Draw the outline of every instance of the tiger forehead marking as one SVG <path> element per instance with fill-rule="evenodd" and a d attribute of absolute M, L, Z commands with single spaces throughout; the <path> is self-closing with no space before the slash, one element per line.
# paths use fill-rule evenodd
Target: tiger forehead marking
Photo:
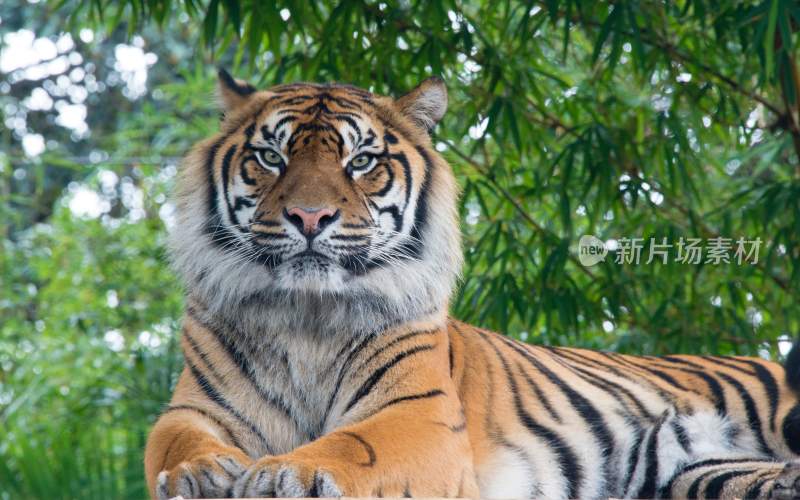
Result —
<path fill-rule="evenodd" d="M 337 89 L 321 89 L 317 87 L 309 86 L 295 92 L 301 94 L 287 97 L 280 94 L 269 99 L 268 105 L 276 106 L 277 110 L 269 110 L 265 125 L 261 129 L 264 136 L 272 137 L 291 154 L 310 145 L 310 141 L 316 138 L 321 148 L 340 157 L 345 156 L 345 147 L 351 151 L 357 147 L 370 145 L 376 139 L 372 121 L 365 113 L 367 106 L 374 108 L 374 104 L 371 98 L 361 96 L 361 104 L 357 103 Z M 341 125 L 349 126 L 349 130 L 340 130 Z M 368 136 L 364 131 L 369 128 Z"/>

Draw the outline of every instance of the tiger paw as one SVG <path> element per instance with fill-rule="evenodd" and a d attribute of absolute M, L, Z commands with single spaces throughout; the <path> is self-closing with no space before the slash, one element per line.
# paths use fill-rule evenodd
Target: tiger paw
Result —
<path fill-rule="evenodd" d="M 251 462 L 245 455 L 237 456 L 221 453 L 209 453 L 179 464 L 170 470 L 161 471 L 157 477 L 156 492 L 156 500 L 165 500 L 178 496 L 186 498 L 220 498 L 229 497 L 235 482 L 247 469 Z"/>
<path fill-rule="evenodd" d="M 789 500 L 800 499 L 800 461 L 795 461 L 787 464 L 779 476 L 774 481 L 772 489 L 769 498 L 772 500 Z"/>
<path fill-rule="evenodd" d="M 346 487 L 349 482 L 342 471 L 333 472 L 330 468 L 323 467 L 303 460 L 294 460 L 287 457 L 266 457 L 253 464 L 236 482 L 233 489 L 234 497 L 273 497 L 277 498 L 320 497 L 341 497 L 350 489 Z"/>

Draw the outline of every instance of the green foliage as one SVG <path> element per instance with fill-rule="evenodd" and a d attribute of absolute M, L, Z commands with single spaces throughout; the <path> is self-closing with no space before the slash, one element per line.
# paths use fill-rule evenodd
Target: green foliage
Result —
<path fill-rule="evenodd" d="M 463 282 L 451 307 L 457 317 L 533 342 L 594 347 L 641 353 L 690 352 L 778 355 L 778 340 L 798 332 L 797 292 L 800 279 L 800 81 L 797 70 L 800 10 L 793 0 L 641 2 L 541 1 L 319 2 L 236 0 L 65 1 L 33 6 L 19 0 L 0 5 L 0 36 L 26 28 L 43 38 L 70 31 L 82 62 L 73 57 L 61 77 L 79 67 L 105 88 L 74 80 L 90 91 L 85 101 L 89 136 L 59 125 L 56 109 L 34 110 L 26 102 L 36 89 L 45 89 L 53 99 L 80 105 L 79 98 L 58 93 L 58 73 L 38 78 L 19 68 L 0 78 L 0 189 L 0 421 L 0 498 L 143 497 L 141 454 L 147 429 L 169 394 L 181 362 L 176 343 L 183 294 L 165 259 L 164 239 L 169 218 L 168 194 L 178 159 L 192 143 L 215 130 L 217 113 L 212 102 L 213 66 L 220 64 L 260 86 L 295 80 L 346 81 L 383 93 L 399 95 L 434 73 L 446 79 L 451 106 L 433 141 L 454 167 L 462 188 L 461 208 L 466 260 Z M 584 233 L 608 239 L 742 237 L 763 240 L 758 264 L 616 264 L 612 257 L 594 267 L 581 266 L 575 245 Z M 132 94 L 117 52 L 119 43 L 154 53 L 145 94 Z M 37 132 L 47 140 L 43 154 L 25 154 L 23 138 Z M 74 200 L 87 194 L 103 203 L 100 212 L 81 215 Z"/>

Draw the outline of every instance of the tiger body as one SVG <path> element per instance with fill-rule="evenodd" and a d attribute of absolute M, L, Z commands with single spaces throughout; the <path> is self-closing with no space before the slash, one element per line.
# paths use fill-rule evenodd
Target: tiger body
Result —
<path fill-rule="evenodd" d="M 299 84 L 260 92 L 221 73 L 221 95 L 226 115 L 219 135 L 197 146 L 184 163 L 178 188 L 178 224 L 172 235 L 174 262 L 188 284 L 182 343 L 186 363 L 170 403 L 149 436 L 144 465 L 153 497 L 421 496 L 490 498 L 717 497 L 784 498 L 800 497 L 800 408 L 796 392 L 800 352 L 790 355 L 788 378 L 782 366 L 759 359 L 685 356 L 641 357 L 574 349 L 533 346 L 447 318 L 447 303 L 460 266 L 455 184 L 449 167 L 430 145 L 427 132 L 442 116 L 447 95 L 440 81 L 430 80 L 397 101 L 347 86 Z"/>

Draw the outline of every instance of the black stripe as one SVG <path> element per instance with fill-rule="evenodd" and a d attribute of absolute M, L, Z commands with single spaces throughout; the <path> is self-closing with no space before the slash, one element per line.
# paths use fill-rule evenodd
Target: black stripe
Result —
<path fill-rule="evenodd" d="M 687 498 L 692 499 L 696 499 L 701 485 L 704 480 L 718 471 L 711 470 L 701 474 L 693 481 L 689 488 L 687 492 Z"/>
<path fill-rule="evenodd" d="M 199 346 L 195 340 L 189 335 L 188 330 L 184 328 L 183 336 L 187 341 L 190 345 L 193 352 L 201 359 L 212 375 L 218 382 L 223 383 L 224 381 L 223 377 L 219 374 L 215 367 L 208 358 L 207 353 L 201 350 Z"/>
<path fill-rule="evenodd" d="M 386 172 L 388 176 L 387 180 L 383 187 L 377 191 L 369 193 L 367 193 L 371 196 L 380 197 L 384 197 L 392 188 L 394 183 L 395 177 L 394 171 L 392 169 L 387 163 L 383 163 L 379 166 L 382 166 Z"/>
<path fill-rule="evenodd" d="M 311 116 L 318 118 L 322 113 L 328 114 L 333 113 L 324 101 L 324 95 L 318 95 L 314 97 L 314 103 L 309 105 L 304 108 L 297 109 L 296 111 L 301 114 Z M 304 125 L 305 125 L 311 122 L 305 122 Z"/>
<path fill-rule="evenodd" d="M 273 394 L 259 384 L 256 378 L 254 370 L 245 354 L 234 344 L 226 333 L 220 331 L 212 325 L 203 322 L 191 307 L 187 307 L 187 314 L 209 331 L 223 347 L 231 359 L 248 381 L 252 384 L 256 391 L 263 401 L 280 412 L 299 429 L 303 429 L 300 423 L 295 417 L 291 410 L 291 407 L 279 396 Z M 310 430 L 304 429 L 305 433 L 310 433 Z"/>
<path fill-rule="evenodd" d="M 294 106 L 315 98 L 314 96 L 310 95 L 298 95 L 284 98 L 275 104 L 281 106 Z M 296 110 L 283 110 L 286 112 L 292 112 Z"/>
<path fill-rule="evenodd" d="M 253 135 L 256 127 L 256 122 L 254 121 L 244 129 L 244 134 L 246 139 L 246 143 L 249 143 L 252 138 Z"/>
<path fill-rule="evenodd" d="M 627 468 L 623 484 L 622 493 L 624 497 L 631 497 L 628 494 L 628 490 L 633 479 L 636 468 L 639 462 L 639 454 L 643 441 L 642 436 L 644 433 L 640 427 L 635 429 L 634 445 L 629 454 Z"/>
<path fill-rule="evenodd" d="M 448 424 L 444 422 L 438 421 L 431 422 L 436 425 L 442 426 L 447 428 L 454 433 L 458 433 L 463 432 L 466 428 L 467 424 L 466 419 L 462 419 L 461 423 L 457 424 Z"/>
<path fill-rule="evenodd" d="M 304 139 L 302 145 L 307 145 L 313 134 L 317 134 L 321 132 L 325 132 L 333 134 L 337 137 L 337 146 L 341 149 L 343 141 L 337 129 L 329 124 L 316 121 L 302 123 L 296 126 L 287 142 L 287 148 L 290 154 L 295 152 L 295 147 L 302 136 Z M 341 157 L 341 152 L 338 153 Z M 304 133 L 309 133 L 305 135 Z"/>
<path fill-rule="evenodd" d="M 255 238 L 263 240 L 277 241 L 278 240 L 284 240 L 289 238 L 289 235 L 286 233 L 271 233 L 269 232 L 252 230 L 251 232 Z"/>
<path fill-rule="evenodd" d="M 631 360 L 627 358 L 626 362 L 650 373 L 663 380 L 672 386 L 680 390 L 688 392 L 696 392 L 687 388 L 680 383 L 673 377 L 667 373 L 648 366 L 635 363 Z M 676 368 L 670 368 L 673 369 L 678 369 Z"/>
<path fill-rule="evenodd" d="M 272 134 L 274 135 L 274 132 L 276 132 L 283 126 L 288 123 L 294 122 L 298 118 L 294 115 L 287 115 L 282 118 L 275 123 Z M 266 127 L 262 127 L 262 135 L 264 132 Z"/>
<path fill-rule="evenodd" d="M 214 177 L 214 166 L 216 155 L 228 136 L 225 136 L 211 146 L 208 151 L 206 168 L 208 196 L 207 205 L 207 217 L 204 230 L 214 244 L 219 247 L 224 247 L 229 239 L 233 237 L 228 228 L 223 226 L 218 208 L 216 181 Z"/>
<path fill-rule="evenodd" d="M 362 146 L 370 146 L 374 145 L 376 141 L 375 141 L 377 137 L 373 129 L 369 128 L 367 131 L 367 136 L 363 141 Z M 384 144 L 383 152 L 379 154 L 383 155 L 387 154 L 388 148 Z"/>
<path fill-rule="evenodd" d="M 687 465 L 675 473 L 666 486 L 661 491 L 665 494 L 659 495 L 662 497 L 669 497 L 675 482 L 676 482 L 684 475 L 696 469 L 707 467 L 715 467 L 727 465 L 754 462 L 764 462 L 764 458 L 734 458 L 732 459 L 708 459 L 692 463 Z M 715 471 L 711 471 L 705 474 L 713 473 Z"/>
<path fill-rule="evenodd" d="M 342 121 L 348 124 L 355 132 L 357 136 L 356 143 L 354 147 L 361 145 L 362 138 L 362 134 L 360 128 L 355 120 L 348 114 L 338 113 L 331 116 L 330 118 Z"/>
<path fill-rule="evenodd" d="M 428 200 L 431 182 L 433 175 L 434 164 L 426 150 L 421 146 L 417 145 L 416 149 L 425 162 L 425 167 L 424 176 L 417 199 L 414 216 L 414 225 L 411 230 L 411 235 L 414 239 L 411 248 L 418 257 L 422 253 L 421 242 L 424 239 L 422 235 L 427 226 L 428 218 Z"/>
<path fill-rule="evenodd" d="M 551 418 L 557 422 L 561 423 L 562 421 L 560 416 L 552 406 L 548 398 L 535 382 L 524 370 L 518 363 L 517 365 L 518 369 L 521 374 L 530 388 L 532 389 L 536 396 L 536 400 L 541 403 Z"/>
<path fill-rule="evenodd" d="M 700 371 L 684 369 L 687 373 L 691 373 L 704 380 L 704 381 L 708 386 L 715 399 L 715 408 L 719 414 L 726 415 L 728 412 L 724 391 L 721 385 L 714 377 L 707 373 Z"/>
<path fill-rule="evenodd" d="M 259 220 L 253 222 L 253 226 L 262 225 L 268 227 L 277 227 L 282 226 L 282 223 L 276 221 L 266 220 Z M 260 214 L 256 214 L 257 218 Z M 263 216 L 263 212 L 261 213 Z"/>
<path fill-rule="evenodd" d="M 228 197 L 229 189 L 229 177 L 231 161 L 237 150 L 237 145 L 230 146 L 223 157 L 221 169 L 223 194 L 223 197 L 227 207 L 229 218 L 231 223 L 238 226 L 239 224 L 237 217 Z"/>
<path fill-rule="evenodd" d="M 467 423 L 463 408 L 460 411 L 461 422 L 457 424 L 446 424 L 442 422 L 437 422 L 437 424 L 442 425 L 448 428 L 451 432 L 455 433 L 459 433 L 465 431 L 467 427 Z"/>
<path fill-rule="evenodd" d="M 735 365 L 729 362 L 732 358 L 728 357 L 714 356 L 702 356 L 702 359 L 706 360 L 712 363 L 732 369 L 750 376 L 754 376 L 754 373 L 740 366 Z"/>
<path fill-rule="evenodd" d="M 221 395 L 201 372 L 187 359 L 186 364 L 189 368 L 196 382 L 206 396 L 216 404 L 228 412 L 235 418 L 250 429 L 259 439 L 262 443 L 268 454 L 275 454 L 264 435 L 260 431 L 255 424 L 242 415 Z"/>
<path fill-rule="evenodd" d="M 403 402 L 431 398 L 439 396 L 444 396 L 445 392 L 439 389 L 435 389 L 424 393 L 416 394 L 405 396 L 395 398 L 385 403 L 380 407 L 378 411 L 380 411 L 390 406 Z"/>
<path fill-rule="evenodd" d="M 659 462 L 658 451 L 658 444 L 659 434 L 664 423 L 669 416 L 665 413 L 652 429 L 648 439 L 645 451 L 646 467 L 644 475 L 645 481 L 636 496 L 638 498 L 653 498 L 656 492 Z"/>
<path fill-rule="evenodd" d="M 381 114 L 377 116 L 378 119 L 384 127 L 385 133 L 392 134 L 395 139 L 397 135 L 401 136 L 403 140 L 410 143 L 414 142 L 411 137 L 415 137 L 416 132 L 406 128 L 403 124 L 390 122 L 386 117 Z M 394 143 L 390 137 L 389 143 Z"/>
<path fill-rule="evenodd" d="M 202 472 L 203 476 L 210 485 L 215 488 L 219 488 L 219 486 L 211 474 L 208 470 L 209 469 L 201 469 L 201 474 Z"/>
<path fill-rule="evenodd" d="M 407 210 L 412 190 L 412 183 L 411 168 L 407 157 L 404 152 L 401 152 L 389 154 L 389 158 L 399 162 L 403 168 L 405 180 L 405 200 L 403 210 Z"/>
<path fill-rule="evenodd" d="M 185 490 L 191 492 L 199 492 L 200 490 L 199 486 L 196 479 L 193 474 L 185 474 L 181 475 L 179 480 L 185 483 Z"/>
<path fill-rule="evenodd" d="M 715 409 L 719 414 L 726 415 L 728 412 L 724 391 L 721 385 L 713 376 L 706 372 L 689 368 L 675 367 L 674 369 L 699 377 L 705 382 L 714 398 Z"/>
<path fill-rule="evenodd" d="M 252 186 L 256 185 L 257 181 L 250 176 L 247 171 L 247 163 L 250 161 L 257 161 L 254 155 L 250 155 L 243 160 L 240 166 L 240 176 L 245 184 Z"/>
<path fill-rule="evenodd" d="M 335 384 L 325 412 L 325 422 L 328 418 L 333 405 L 340 390 L 345 376 L 351 368 L 351 361 L 367 347 L 371 342 L 377 338 L 376 336 L 367 336 L 360 341 L 357 345 L 350 350 L 347 357 L 340 365 Z M 343 354 L 348 346 L 344 346 L 335 357 L 337 361 Z"/>
<path fill-rule="evenodd" d="M 237 196 L 234 200 L 233 212 L 236 212 L 245 207 L 250 208 L 255 206 L 255 202 L 247 196 Z M 245 228 L 241 228 L 244 230 Z"/>
<path fill-rule="evenodd" d="M 621 385 L 606 378 L 602 375 L 590 372 L 589 370 L 583 368 L 571 367 L 581 374 L 583 380 L 602 389 L 615 398 L 624 408 L 630 412 L 628 405 L 625 398 L 633 403 L 640 415 L 651 421 L 655 421 L 656 418 L 633 393 L 633 392 Z M 620 396 L 621 392 L 625 397 Z"/>
<path fill-rule="evenodd" d="M 750 396 L 744 386 L 737 380 L 731 376 L 721 372 L 717 372 L 717 375 L 721 377 L 736 389 L 745 407 L 748 420 L 749 427 L 755 434 L 758 440 L 762 453 L 769 455 L 773 455 L 764 438 L 762 427 L 756 404 Z"/>
<path fill-rule="evenodd" d="M 374 387 L 385 375 L 390 369 L 404 359 L 417 353 L 434 349 L 436 345 L 430 344 L 424 344 L 409 349 L 398 354 L 389 361 L 374 371 L 360 387 L 350 400 L 345 409 L 345 413 L 351 409 L 362 399 L 368 395 Z"/>
<path fill-rule="evenodd" d="M 608 458 L 614 454 L 615 445 L 613 437 L 601 412 L 591 404 L 589 400 L 582 395 L 541 362 L 524 349 L 520 347 L 513 341 L 501 336 L 500 339 L 522 356 L 536 369 L 548 378 L 567 398 L 570 404 L 590 428 L 598 443 L 603 460 L 604 477 L 607 488 L 611 478 L 611 462 Z"/>
<path fill-rule="evenodd" d="M 680 470 L 679 474 L 683 474 L 699 468 L 742 463 L 753 462 L 766 462 L 762 456 L 761 458 L 742 458 L 720 459 L 708 459 L 691 463 Z"/>
<path fill-rule="evenodd" d="M 394 229 L 397 233 L 402 231 L 402 216 L 399 209 L 396 205 L 391 205 L 384 207 L 378 207 L 375 205 L 378 209 L 379 214 L 387 213 L 391 215 L 393 219 Z M 415 254 L 410 254 L 406 252 L 402 252 L 400 255 L 404 257 L 408 257 L 412 256 L 419 257 Z M 411 241 L 415 242 L 418 240 L 413 240 Z M 407 246 L 411 243 L 404 245 Z"/>
<path fill-rule="evenodd" d="M 531 415 L 524 408 L 520 395 L 518 385 L 511 371 L 509 363 L 502 354 L 499 349 L 488 337 L 484 332 L 476 331 L 479 335 L 494 350 L 504 369 L 513 398 L 517 416 L 522 423 L 532 434 L 545 441 L 556 456 L 560 467 L 564 473 L 567 484 L 567 493 L 566 498 L 580 498 L 577 485 L 583 481 L 583 469 L 571 447 L 561 438 L 559 434 L 535 421 Z"/>
<path fill-rule="evenodd" d="M 428 330 L 417 330 L 400 335 L 393 339 L 389 342 L 381 346 L 377 349 L 353 371 L 354 373 L 358 373 L 371 363 L 374 359 L 382 354 L 392 347 L 408 339 L 422 335 L 437 333 L 439 329 L 432 329 Z"/>
<path fill-rule="evenodd" d="M 451 335 L 449 329 L 445 328 L 445 332 L 447 332 L 449 345 L 448 346 L 449 351 L 450 371 L 450 375 L 452 379 L 455 367 L 455 354 L 453 348 L 453 341 L 452 339 L 453 335 Z M 464 334 L 456 321 L 449 320 L 448 323 L 452 328 L 455 333 L 460 339 L 463 346 L 464 338 Z"/>
<path fill-rule="evenodd" d="M 376 462 L 376 454 L 374 448 L 363 438 L 359 435 L 353 432 L 347 431 L 341 431 L 341 434 L 347 435 L 355 440 L 360 443 L 366 452 L 368 456 L 368 462 L 356 464 L 366 467 L 374 466 Z"/>
<path fill-rule="evenodd" d="M 602 375 L 591 372 L 586 368 L 598 368 L 592 367 L 582 368 L 569 363 L 560 358 L 566 357 L 571 361 L 577 361 L 571 358 L 572 353 L 563 351 L 555 352 L 550 349 L 550 354 L 556 360 L 562 363 L 566 367 L 577 372 L 583 380 L 599 388 L 607 393 L 615 399 L 624 407 L 628 410 L 628 406 L 624 399 L 618 394 L 621 393 L 631 401 L 637 408 L 640 414 L 651 420 L 655 420 L 655 416 L 649 412 L 642 402 L 628 389 L 606 378 Z M 564 355 L 569 354 L 569 356 Z"/>
<path fill-rule="evenodd" d="M 680 423 L 676 418 L 671 421 L 671 427 L 677 438 L 679 443 L 686 453 L 690 453 L 691 449 L 691 443 L 688 435 L 685 428 Z"/>
<path fill-rule="evenodd" d="M 776 472 L 774 471 L 767 471 L 769 472 L 762 473 L 756 481 L 752 483 L 745 493 L 743 497 L 744 500 L 755 500 L 761 497 L 761 491 L 763 487 L 766 482 L 775 478 Z"/>
<path fill-rule="evenodd" d="M 752 366 L 758 379 L 763 385 L 769 401 L 770 411 L 770 428 L 774 433 L 776 426 L 776 415 L 779 402 L 779 388 L 777 383 L 770 371 L 757 361 L 742 359 L 733 359 L 736 361 Z"/>
<path fill-rule="evenodd" d="M 320 99 L 326 99 L 334 103 L 340 107 L 348 109 L 354 109 L 358 111 L 363 111 L 362 107 L 355 101 L 340 95 L 333 95 L 327 92 L 325 92 L 320 94 Z M 337 113 L 341 114 L 342 112 Z"/>
<path fill-rule="evenodd" d="M 224 430 L 229 437 L 232 445 L 242 450 L 241 444 L 231 429 L 221 420 L 204 409 L 193 405 L 185 404 L 181 404 L 179 405 L 170 405 L 162 412 L 162 416 L 170 412 L 175 411 L 184 410 L 193 411 L 202 415 L 213 422 L 219 427 Z"/>
<path fill-rule="evenodd" d="M 671 363 L 684 365 L 692 367 L 698 369 L 707 370 L 708 368 L 699 364 L 690 361 L 685 359 L 674 356 L 666 355 L 668 356 L 661 356 L 657 359 L 670 362 Z"/>
<path fill-rule="evenodd" d="M 452 338 L 451 340 L 448 336 L 448 355 L 449 369 L 449 373 L 451 378 L 453 377 L 454 369 L 454 356 Z"/>
<path fill-rule="evenodd" d="M 246 492 L 254 481 L 256 484 L 260 483 L 262 478 L 269 470 L 262 468 L 256 473 L 250 474 L 241 490 Z"/>
<path fill-rule="evenodd" d="M 627 380 L 631 380 L 630 372 L 624 372 L 612 365 L 601 361 L 589 358 L 579 352 L 575 349 L 558 348 L 552 349 L 556 354 L 563 357 L 567 351 L 571 355 L 581 357 L 587 362 L 597 366 L 599 370 L 608 371 L 621 378 Z M 637 383 L 642 382 L 646 384 L 664 401 L 670 404 L 674 403 L 676 399 L 674 395 L 666 391 L 652 381 L 646 378 L 637 379 Z M 618 366 L 627 366 L 624 359 L 615 359 L 610 353 L 599 351 L 595 351 L 595 353 L 602 356 Z M 630 365 L 635 369 L 640 369 L 635 365 Z M 650 417 L 655 420 L 654 416 Z M 617 357 L 621 356 L 616 354 Z"/>
<path fill-rule="evenodd" d="M 370 235 L 346 234 L 334 234 L 330 236 L 329 235 L 329 239 L 335 240 L 350 241 L 354 241 L 368 239 Z"/>
<path fill-rule="evenodd" d="M 707 483 L 704 493 L 704 498 L 711 499 L 715 499 L 720 498 L 720 495 L 725 486 L 726 482 L 734 478 L 753 473 L 755 471 L 751 470 L 739 470 L 729 471 L 718 475 Z"/>

